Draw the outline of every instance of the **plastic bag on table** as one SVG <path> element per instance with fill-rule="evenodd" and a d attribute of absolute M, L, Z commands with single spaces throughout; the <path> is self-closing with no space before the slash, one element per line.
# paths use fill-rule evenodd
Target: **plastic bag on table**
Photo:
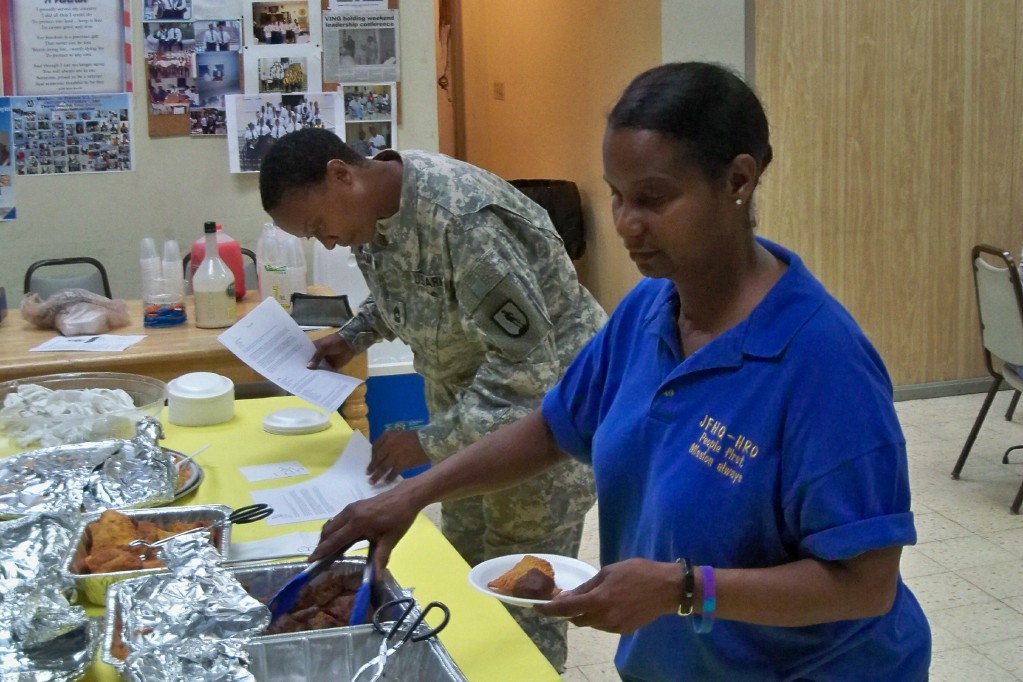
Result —
<path fill-rule="evenodd" d="M 60 291 L 45 299 L 33 292 L 26 294 L 21 301 L 21 310 L 23 317 L 37 327 L 45 329 L 56 329 L 65 336 L 72 336 L 88 334 L 100 334 L 129 324 L 130 318 L 126 301 L 122 300 L 113 300 L 85 289 L 76 288 Z"/>

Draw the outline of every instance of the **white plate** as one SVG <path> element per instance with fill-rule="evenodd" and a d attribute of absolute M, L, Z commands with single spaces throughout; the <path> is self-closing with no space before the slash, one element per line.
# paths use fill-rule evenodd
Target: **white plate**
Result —
<path fill-rule="evenodd" d="M 509 570 L 527 554 L 515 554 L 495 558 L 479 564 L 471 569 L 468 575 L 469 582 L 476 590 L 509 604 L 521 606 L 529 606 L 547 603 L 547 600 L 519 598 L 497 592 L 489 588 L 487 584 Z M 562 590 L 573 589 L 592 577 L 598 572 L 596 568 L 575 558 L 557 555 L 532 553 L 531 555 L 547 560 L 554 570 L 555 585 Z"/>

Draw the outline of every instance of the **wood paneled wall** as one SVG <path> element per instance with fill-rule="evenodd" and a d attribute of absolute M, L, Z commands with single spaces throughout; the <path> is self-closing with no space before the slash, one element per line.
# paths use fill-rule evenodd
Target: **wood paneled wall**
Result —
<path fill-rule="evenodd" d="M 853 313 L 882 355 L 897 386 L 985 377 L 968 252 L 975 242 L 988 242 L 1018 254 L 1023 244 L 1023 51 L 1023 0 L 756 0 L 754 17 L 755 83 L 770 119 L 775 160 L 766 173 L 757 200 L 761 234 L 795 250 L 835 296 Z"/>

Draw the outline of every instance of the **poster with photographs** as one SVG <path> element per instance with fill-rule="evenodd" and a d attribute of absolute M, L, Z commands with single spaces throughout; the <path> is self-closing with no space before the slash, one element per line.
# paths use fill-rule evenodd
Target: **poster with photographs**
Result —
<path fill-rule="evenodd" d="M 131 100 L 129 93 L 106 95 L 83 95 L 11 98 L 11 109 L 15 171 L 17 175 L 42 175 L 131 170 L 133 166 Z"/>
<path fill-rule="evenodd" d="M 398 10 L 377 11 L 323 12 L 323 81 L 341 83 L 373 83 L 398 81 L 400 72 L 398 45 Z"/>
<path fill-rule="evenodd" d="M 177 114 L 186 114 L 190 107 L 201 105 L 194 70 L 194 54 L 187 52 L 171 52 L 148 55 L 147 60 L 149 102 L 151 115 Z"/>
<path fill-rule="evenodd" d="M 317 127 L 332 130 L 343 139 L 344 135 L 343 107 L 339 93 L 296 93 L 286 94 L 268 93 L 260 95 L 228 96 L 227 101 L 227 134 L 230 171 L 234 173 L 257 172 L 263 157 L 276 140 L 290 132 L 307 127 Z"/>
<path fill-rule="evenodd" d="M 343 85 L 340 89 L 344 103 L 345 139 L 352 148 L 363 156 L 372 157 L 384 149 L 397 148 L 396 133 L 397 129 L 391 112 L 396 110 L 396 88 L 394 83 L 374 84 Z"/>
<path fill-rule="evenodd" d="M 14 192 L 14 160 L 11 112 L 11 98 L 0 97 L 0 221 L 7 220 L 14 220 L 16 216 L 16 206 Z"/>
<path fill-rule="evenodd" d="M 246 2 L 243 7 L 243 21 L 246 47 L 258 47 L 288 45 L 320 44 L 319 2 L 281 0 L 277 2 Z"/>

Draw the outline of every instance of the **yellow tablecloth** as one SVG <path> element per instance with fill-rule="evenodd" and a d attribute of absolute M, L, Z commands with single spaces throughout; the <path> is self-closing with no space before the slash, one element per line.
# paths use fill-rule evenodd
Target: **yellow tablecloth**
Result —
<path fill-rule="evenodd" d="M 447 604 L 452 613 L 449 624 L 439 638 L 468 679 L 474 682 L 521 680 L 536 682 L 561 678 L 516 624 L 501 603 L 474 590 L 467 582 L 468 566 L 426 516 L 420 516 L 393 554 L 388 568 L 401 586 L 415 589 L 414 596 L 422 604 L 436 599 Z M 262 418 L 275 410 L 309 405 L 296 397 L 236 401 L 234 419 L 221 425 L 202 427 L 177 427 L 164 420 L 165 447 L 188 454 L 209 443 L 210 447 L 195 458 L 206 474 L 202 485 L 193 493 L 179 501 L 179 505 L 222 503 L 236 508 L 253 502 L 248 491 L 290 485 L 322 473 L 339 456 L 352 432 L 336 413 L 331 416 L 331 428 L 315 434 L 296 436 L 271 435 L 262 430 Z M 298 460 L 311 472 L 309 476 L 250 483 L 239 473 L 239 466 Z M 322 521 L 271 526 L 264 521 L 232 527 L 233 541 L 256 540 L 299 531 L 319 531 Z M 91 682 L 104 682 L 117 679 L 114 669 L 96 663 L 85 679 Z"/>

